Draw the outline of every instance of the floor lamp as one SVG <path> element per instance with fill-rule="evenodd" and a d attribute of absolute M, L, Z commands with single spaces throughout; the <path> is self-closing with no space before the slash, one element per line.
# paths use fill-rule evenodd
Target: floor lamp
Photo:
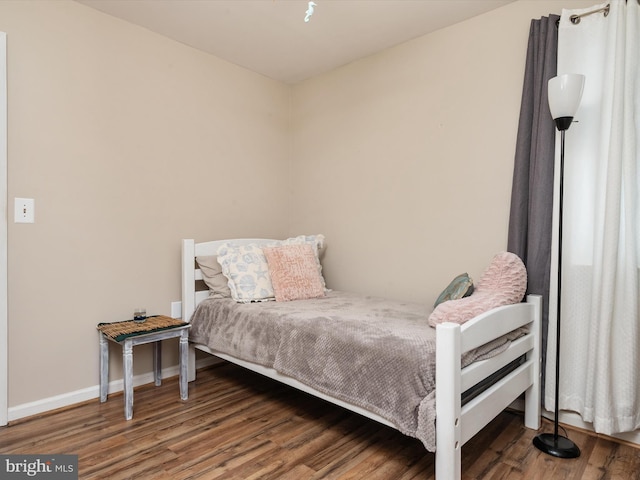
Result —
<path fill-rule="evenodd" d="M 562 254 L 563 204 L 564 153 L 565 149 L 565 132 L 570 126 L 581 99 L 585 77 L 578 74 L 565 74 L 550 79 L 548 83 L 548 95 L 550 111 L 557 128 L 561 134 L 561 146 L 559 186 L 558 272 L 557 287 L 557 311 L 556 348 L 554 434 L 544 433 L 537 435 L 532 442 L 538 449 L 552 456 L 563 458 L 577 458 L 580 454 L 580 450 L 571 440 L 558 434 L 559 388 L 560 358 L 561 306 Z"/>

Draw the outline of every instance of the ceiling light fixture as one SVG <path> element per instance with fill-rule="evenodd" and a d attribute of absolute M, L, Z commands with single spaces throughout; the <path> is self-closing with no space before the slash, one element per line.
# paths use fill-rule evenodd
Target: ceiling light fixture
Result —
<path fill-rule="evenodd" d="M 308 4 L 308 8 L 305 13 L 306 13 L 304 20 L 307 24 L 309 21 L 311 16 L 313 15 L 314 11 L 314 7 L 318 5 L 314 2 L 309 0 Z"/>

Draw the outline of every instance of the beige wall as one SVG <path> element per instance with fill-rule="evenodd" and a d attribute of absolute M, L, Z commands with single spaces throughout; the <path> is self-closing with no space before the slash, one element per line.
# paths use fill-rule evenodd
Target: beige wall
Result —
<path fill-rule="evenodd" d="M 179 300 L 179 251 L 181 238 L 207 239 L 243 236 L 281 237 L 287 234 L 324 233 L 328 239 L 325 268 L 329 286 L 430 303 L 452 276 L 465 270 L 477 277 L 494 253 L 505 248 L 514 146 L 530 18 L 560 11 L 561 6 L 587 5 L 592 2 L 522 1 L 359 61 L 293 87 L 275 82 L 70 1 L 0 1 L 0 31 L 8 32 L 9 134 L 9 198 L 30 197 L 36 200 L 36 224 L 9 224 L 9 407 L 95 386 L 98 378 L 97 322 L 127 319 L 137 305 L 151 312 L 168 314 L 170 301 Z M 150 350 L 137 346 L 135 374 L 151 370 Z M 247 174 L 247 185 L 239 194 L 234 183 Z M 120 359 L 113 360 L 113 378 L 120 377 Z"/>
<path fill-rule="evenodd" d="M 561 12 L 561 7 L 587 6 L 591 1 L 520 1 L 364 59 L 293 87 L 292 152 L 295 207 L 292 217 L 293 231 L 320 230 L 326 235 L 328 244 L 324 266 L 329 287 L 431 303 L 455 275 L 466 271 L 477 279 L 495 253 L 506 249 L 512 171 L 530 19 Z"/>
<path fill-rule="evenodd" d="M 0 30 L 8 33 L 9 172 L 8 196 L 11 208 L 9 224 L 9 407 L 96 385 L 98 380 L 97 322 L 129 319 L 135 306 L 145 306 L 148 312 L 170 314 L 170 301 L 180 300 L 180 239 L 246 236 L 284 236 L 287 232 L 287 207 L 290 88 L 74 2 L 48 1 L 0 2 Z M 13 223 L 13 197 L 35 197 L 36 223 L 31 225 Z M 151 370 L 150 349 L 136 347 L 135 374 Z M 114 358 L 112 380 L 120 377 L 121 358 Z M 243 190 L 239 193 L 235 183 L 247 175 Z"/>

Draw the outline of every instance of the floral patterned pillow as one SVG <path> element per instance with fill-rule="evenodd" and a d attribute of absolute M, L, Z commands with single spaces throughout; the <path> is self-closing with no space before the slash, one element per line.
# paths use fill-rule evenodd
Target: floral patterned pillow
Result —
<path fill-rule="evenodd" d="M 245 303 L 260 301 L 274 300 L 275 296 L 265 257 L 261 247 L 255 244 L 243 245 L 224 244 L 218 249 L 217 256 L 218 261 L 222 268 L 222 273 L 228 280 L 228 285 L 231 292 L 231 296 L 236 302 Z"/>

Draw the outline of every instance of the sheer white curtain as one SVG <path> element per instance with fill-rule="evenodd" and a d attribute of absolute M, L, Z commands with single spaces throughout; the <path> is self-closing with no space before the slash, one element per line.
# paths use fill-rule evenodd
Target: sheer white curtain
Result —
<path fill-rule="evenodd" d="M 588 9 L 563 11 L 559 27 L 558 52 L 558 73 L 580 73 L 586 76 L 584 95 L 574 123 L 566 133 L 564 218 L 560 393 L 559 409 L 577 411 L 586 422 L 591 422 L 597 432 L 609 434 L 640 429 L 640 262 L 640 65 L 640 9 L 637 0 L 612 0 Z M 545 408 L 553 410 L 555 371 L 555 313 L 550 313 L 545 398 Z M 605 7 L 610 4 L 609 14 L 597 13 L 585 14 Z M 573 25 L 570 16 L 581 15 L 581 22 Z M 550 300 L 550 312 L 555 312 L 556 299 Z M 552 283 L 551 292 L 557 291 Z"/>

